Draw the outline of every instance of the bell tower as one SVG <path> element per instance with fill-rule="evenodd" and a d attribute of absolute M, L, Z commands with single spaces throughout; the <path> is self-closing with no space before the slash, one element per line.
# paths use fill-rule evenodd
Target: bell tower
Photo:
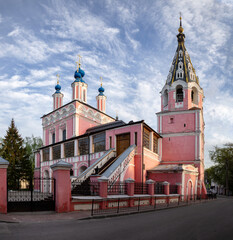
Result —
<path fill-rule="evenodd" d="M 99 93 L 96 97 L 97 103 L 97 109 L 105 113 L 106 111 L 106 98 L 108 98 L 104 95 L 104 91 L 105 91 L 103 87 L 102 86 L 102 77 L 100 78 L 101 80 L 101 85 L 99 89 L 98 88 Z"/>
<path fill-rule="evenodd" d="M 88 85 L 87 84 L 83 78 L 85 74 L 85 72 L 80 68 L 81 66 L 81 56 L 79 55 L 78 54 L 79 60 L 77 63 L 77 70 L 76 70 L 74 75 L 75 81 L 71 84 L 72 90 L 72 100 L 74 100 L 76 99 L 82 102 L 87 103 L 87 89 Z"/>
<path fill-rule="evenodd" d="M 63 104 L 63 96 L 65 96 L 61 93 L 60 89 L 61 91 L 61 87 L 59 83 L 59 74 L 57 74 L 57 85 L 55 87 L 56 92 L 52 95 L 53 97 L 53 110 L 54 110 L 61 107 Z"/>
<path fill-rule="evenodd" d="M 185 34 L 183 33 L 182 20 L 180 15 L 180 25 L 177 36 L 178 44 L 166 82 L 161 92 L 161 112 L 157 113 L 158 131 L 162 136 L 161 159 L 161 164 L 190 164 L 198 168 L 199 173 L 198 180 L 198 190 L 200 194 L 205 189 L 204 182 L 204 130 L 203 107 L 203 101 L 204 95 L 194 68 L 189 55 L 184 44 L 185 40 Z"/>

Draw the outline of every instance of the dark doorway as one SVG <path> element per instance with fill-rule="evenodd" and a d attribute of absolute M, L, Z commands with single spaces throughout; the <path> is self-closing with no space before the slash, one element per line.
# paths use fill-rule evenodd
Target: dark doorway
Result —
<path fill-rule="evenodd" d="M 118 156 L 127 149 L 130 145 L 130 133 L 124 133 L 126 134 L 117 135 L 117 156 Z"/>

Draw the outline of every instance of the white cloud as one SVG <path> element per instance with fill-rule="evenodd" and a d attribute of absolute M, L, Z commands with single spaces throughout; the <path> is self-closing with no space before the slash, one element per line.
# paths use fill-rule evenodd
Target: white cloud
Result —
<path fill-rule="evenodd" d="M 10 43 L 5 40 L 0 43 L 0 47 L 1 51 L 0 54 L 0 58 L 5 57 L 14 57 L 26 62 L 31 63 L 35 63 L 43 61 L 47 59 L 50 54 L 50 50 L 47 44 L 43 41 L 39 39 L 35 36 L 33 32 L 24 29 L 17 26 L 14 30 L 9 33 L 8 32 L 8 37 L 12 38 L 13 43 Z"/>

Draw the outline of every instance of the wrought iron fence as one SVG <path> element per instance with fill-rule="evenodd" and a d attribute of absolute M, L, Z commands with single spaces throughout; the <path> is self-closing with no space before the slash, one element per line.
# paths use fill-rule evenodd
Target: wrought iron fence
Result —
<path fill-rule="evenodd" d="M 172 194 L 177 194 L 178 192 L 178 186 L 176 185 L 170 185 L 169 188 L 169 193 Z"/>
<path fill-rule="evenodd" d="M 163 183 L 159 183 L 159 182 L 155 184 L 154 187 L 154 193 L 157 194 L 164 194 L 164 187 Z"/>
<path fill-rule="evenodd" d="M 107 215 L 136 212 L 151 211 L 159 209 L 162 209 L 176 207 L 193 204 L 203 202 L 207 202 L 213 199 L 207 195 L 203 197 L 197 197 L 197 195 L 193 195 L 188 197 L 186 196 L 180 196 L 175 198 L 171 196 L 161 197 L 154 196 L 148 197 L 134 197 L 134 199 L 130 198 L 123 197 L 117 198 L 113 198 L 109 197 L 105 199 L 92 199 L 92 205 L 91 216 L 103 215 Z"/>
<path fill-rule="evenodd" d="M 134 194 L 148 194 L 148 184 L 139 182 L 135 182 L 137 183 L 134 183 Z"/>
<path fill-rule="evenodd" d="M 9 186 L 7 191 L 8 195 L 7 194 L 8 205 L 7 203 L 8 212 L 19 211 L 42 211 L 55 210 L 55 179 L 51 178 L 34 178 L 18 185 L 17 188 L 13 189 Z"/>
<path fill-rule="evenodd" d="M 83 196 L 81 195 L 88 196 L 95 196 L 99 195 L 99 182 L 93 181 L 76 181 L 72 183 L 72 189 L 71 194 L 74 196 Z"/>
<path fill-rule="evenodd" d="M 108 195 L 122 195 L 127 194 L 127 190 L 126 183 L 122 182 L 113 183 L 109 182 L 108 185 Z"/>

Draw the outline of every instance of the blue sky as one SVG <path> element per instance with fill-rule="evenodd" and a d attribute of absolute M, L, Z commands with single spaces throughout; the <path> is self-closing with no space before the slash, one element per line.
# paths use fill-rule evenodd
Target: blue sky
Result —
<path fill-rule="evenodd" d="M 71 84 L 74 80 L 73 75 L 76 68 L 77 54 L 82 56 L 82 68 L 86 71 L 85 80 L 88 84 L 88 101 L 90 105 L 96 106 L 96 100 L 97 90 L 100 84 L 100 76 L 103 76 L 103 84 L 107 98 L 107 113 L 114 117 L 118 111 L 119 118 L 125 121 L 144 119 L 152 127 L 157 130 L 157 121 L 155 113 L 160 111 L 160 92 L 166 80 L 177 45 L 176 35 L 179 24 L 179 12 L 182 11 L 184 32 L 186 36 L 186 46 L 199 79 L 205 95 L 204 106 L 205 130 L 205 161 L 207 167 L 211 165 L 207 152 L 214 146 L 233 141 L 233 97 L 232 93 L 233 87 L 232 75 L 233 61 L 233 1 L 208 0 L 182 1 L 143 0 L 121 1 L 102 0 L 90 1 L 8 0 L 0 0 L 0 87 L 1 91 L 0 118 L 0 137 L 3 137 L 13 116 L 22 136 L 41 136 L 42 130 L 40 117 L 52 110 L 52 96 L 56 82 L 56 74 L 60 73 L 60 82 L 64 95 L 64 104 L 71 100 Z"/>

